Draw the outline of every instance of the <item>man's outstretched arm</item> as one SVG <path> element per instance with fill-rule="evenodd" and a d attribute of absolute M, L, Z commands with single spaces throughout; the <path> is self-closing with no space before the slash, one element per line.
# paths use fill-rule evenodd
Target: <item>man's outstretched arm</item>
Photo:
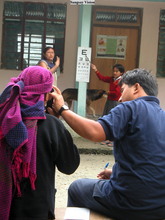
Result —
<path fill-rule="evenodd" d="M 99 122 L 82 117 L 70 110 L 65 110 L 60 114 L 67 123 L 76 133 L 85 138 L 89 140 L 97 142 L 104 141 L 106 138 L 106 136 L 103 128 Z M 49 94 L 53 97 L 54 101 L 52 106 L 55 111 L 58 112 L 59 112 L 60 108 L 64 105 L 64 101 L 60 90 L 56 87 L 54 87 L 54 92 Z"/>

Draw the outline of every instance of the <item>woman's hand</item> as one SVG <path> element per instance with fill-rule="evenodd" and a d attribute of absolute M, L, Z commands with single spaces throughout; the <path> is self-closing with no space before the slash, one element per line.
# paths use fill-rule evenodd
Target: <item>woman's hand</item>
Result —
<path fill-rule="evenodd" d="M 55 64 L 56 68 L 58 68 L 60 64 L 60 57 L 56 56 L 56 59 Z"/>

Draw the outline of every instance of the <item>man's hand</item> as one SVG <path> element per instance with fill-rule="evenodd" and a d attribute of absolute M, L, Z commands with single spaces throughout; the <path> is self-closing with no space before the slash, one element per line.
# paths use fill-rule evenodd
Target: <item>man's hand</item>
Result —
<path fill-rule="evenodd" d="M 106 136 L 103 128 L 99 122 L 80 116 L 72 111 L 70 110 L 66 111 L 63 111 L 62 116 L 63 118 L 74 131 L 81 136 L 89 140 L 93 141 L 98 142 L 102 141 L 106 139 Z M 50 93 L 50 95 L 53 99 L 52 109 L 53 108 L 58 114 L 59 112 L 59 111 L 64 104 L 64 100 L 60 90 L 56 87 L 54 85 L 54 92 Z"/>
<path fill-rule="evenodd" d="M 60 116 L 53 108 L 49 107 L 48 106 L 47 111 L 50 115 L 56 116 L 55 117 L 59 118 Z"/>
<path fill-rule="evenodd" d="M 109 179 L 112 173 L 112 169 L 106 169 L 102 171 L 97 175 L 98 180 L 99 179 Z"/>
<path fill-rule="evenodd" d="M 50 93 L 50 95 L 53 99 L 53 102 L 52 107 L 54 111 L 58 113 L 60 109 L 64 104 L 64 100 L 62 95 L 60 89 L 59 89 L 55 86 L 53 86 L 54 92 Z"/>

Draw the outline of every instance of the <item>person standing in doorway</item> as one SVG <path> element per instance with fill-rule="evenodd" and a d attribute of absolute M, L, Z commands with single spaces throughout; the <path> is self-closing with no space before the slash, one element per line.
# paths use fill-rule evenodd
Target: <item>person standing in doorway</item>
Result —
<path fill-rule="evenodd" d="M 93 64 L 91 64 L 91 67 L 95 72 L 97 76 L 100 80 L 104 82 L 109 83 L 109 87 L 108 96 L 104 107 L 103 114 L 104 115 L 110 114 L 109 113 L 109 111 L 116 106 L 117 106 L 119 98 L 120 98 L 121 94 L 120 87 L 118 84 L 120 80 L 122 75 L 125 71 L 125 69 L 123 65 L 119 64 L 115 64 L 113 67 L 113 76 L 104 76 L 98 71 L 97 67 Z M 100 143 L 103 145 L 113 146 L 111 145 L 113 145 L 111 141 L 107 140 Z"/>
<path fill-rule="evenodd" d="M 121 80 L 121 76 L 125 71 L 125 69 L 123 65 L 119 64 L 115 64 L 113 67 L 113 76 L 103 76 L 99 71 L 96 66 L 97 65 L 91 64 L 91 67 L 95 72 L 97 76 L 100 80 L 104 82 L 109 83 L 109 88 L 107 100 L 103 111 L 103 115 L 106 115 L 110 113 L 108 112 L 118 104 L 118 101 L 121 95 L 120 86 L 118 85 L 120 78 Z"/>

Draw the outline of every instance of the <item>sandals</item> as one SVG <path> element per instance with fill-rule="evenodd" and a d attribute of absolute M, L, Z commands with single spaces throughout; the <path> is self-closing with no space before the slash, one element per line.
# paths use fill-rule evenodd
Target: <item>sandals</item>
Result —
<path fill-rule="evenodd" d="M 110 147 L 114 146 L 113 145 L 113 142 L 112 142 L 108 140 L 104 141 L 99 143 L 102 145 L 106 145 Z"/>
<path fill-rule="evenodd" d="M 112 147 L 113 147 L 113 142 L 109 142 L 107 145 L 107 146 Z"/>
<path fill-rule="evenodd" d="M 106 141 L 104 141 L 99 143 L 102 145 L 106 145 L 107 144 Z"/>

